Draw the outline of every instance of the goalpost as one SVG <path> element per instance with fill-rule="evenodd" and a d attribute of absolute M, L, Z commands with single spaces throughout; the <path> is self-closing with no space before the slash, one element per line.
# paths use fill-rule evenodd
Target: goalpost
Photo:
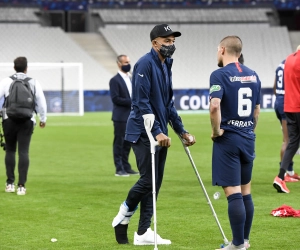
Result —
<path fill-rule="evenodd" d="M 41 63 L 35 62 L 37 63 L 28 63 L 27 76 L 39 81 L 45 95 L 47 104 L 47 110 L 49 115 L 84 115 L 83 73 L 83 63 Z M 0 63 L 0 80 L 15 74 L 13 63 Z"/>

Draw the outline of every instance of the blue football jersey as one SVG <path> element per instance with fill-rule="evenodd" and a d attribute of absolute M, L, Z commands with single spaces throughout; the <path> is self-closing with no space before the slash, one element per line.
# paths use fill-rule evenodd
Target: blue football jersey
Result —
<path fill-rule="evenodd" d="M 253 114 L 256 105 L 260 104 L 260 99 L 261 83 L 258 76 L 254 71 L 243 65 L 237 62 L 238 63 L 231 63 L 213 72 L 210 77 L 210 99 L 215 98 L 221 98 L 221 128 L 226 131 L 230 131 L 238 133 L 243 136 L 254 140 L 255 136 L 253 131 L 254 127 Z"/>
<path fill-rule="evenodd" d="M 283 75 L 284 71 L 285 60 L 283 60 L 276 69 L 276 76 L 275 80 L 276 84 L 276 96 L 279 96 L 284 95 L 285 92 L 284 87 L 284 79 Z"/>

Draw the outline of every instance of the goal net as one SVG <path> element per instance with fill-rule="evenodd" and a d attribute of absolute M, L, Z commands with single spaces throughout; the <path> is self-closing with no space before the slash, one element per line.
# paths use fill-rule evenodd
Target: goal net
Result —
<path fill-rule="evenodd" d="M 84 113 L 83 81 L 83 68 L 82 63 L 28 63 L 27 76 L 39 81 L 45 95 L 47 104 L 47 110 L 49 115 L 83 115 Z M 13 63 L 0 63 L 0 79 L 8 77 L 15 73 Z"/>

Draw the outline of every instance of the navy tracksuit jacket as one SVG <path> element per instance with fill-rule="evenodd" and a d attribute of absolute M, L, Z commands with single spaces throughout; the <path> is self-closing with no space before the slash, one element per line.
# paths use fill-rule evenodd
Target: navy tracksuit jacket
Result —
<path fill-rule="evenodd" d="M 176 132 L 180 134 L 186 132 L 174 106 L 173 96 L 171 67 L 174 59 L 168 58 L 165 59 L 165 63 L 167 67 L 169 78 L 169 87 L 167 84 L 161 61 L 160 60 L 156 51 L 152 47 L 151 51 L 139 59 L 135 65 L 133 70 L 132 85 L 132 105 L 130 114 L 128 118 L 126 130 L 125 140 L 135 143 L 140 137 L 141 133 L 146 134 L 144 126 L 144 121 L 142 115 L 147 114 L 155 114 L 155 121 L 151 132 L 152 132 L 154 138 L 161 133 L 168 135 L 168 130 L 167 126 L 169 121 L 171 121 Z"/>

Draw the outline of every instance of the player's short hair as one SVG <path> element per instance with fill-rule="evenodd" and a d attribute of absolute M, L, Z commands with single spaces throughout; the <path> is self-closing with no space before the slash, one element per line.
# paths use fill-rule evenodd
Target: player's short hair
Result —
<path fill-rule="evenodd" d="M 27 68 L 27 58 L 25 57 L 19 57 L 15 59 L 14 62 L 14 69 L 17 71 L 15 72 L 20 72 L 24 73 Z"/>
<path fill-rule="evenodd" d="M 242 40 L 237 36 L 227 36 L 221 40 L 220 45 L 225 47 L 228 53 L 235 56 L 240 57 L 240 56 L 242 49 Z"/>

